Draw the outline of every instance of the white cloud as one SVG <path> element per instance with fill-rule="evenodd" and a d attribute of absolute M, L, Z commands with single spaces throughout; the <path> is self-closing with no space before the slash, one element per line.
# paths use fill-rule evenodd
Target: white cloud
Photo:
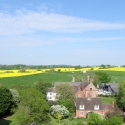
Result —
<path fill-rule="evenodd" d="M 7 37 L 3 38 L 5 37 L 2 38 L 2 36 L 0 42 L 1 46 L 39 46 L 50 45 L 58 43 L 64 43 L 62 44 L 71 43 L 83 43 L 81 42 L 88 43 L 92 42 L 111 41 L 115 41 L 113 42 L 120 40 L 125 40 L 125 37 L 112 37 L 98 38 L 94 38 L 90 37 L 89 39 L 89 37 L 87 38 L 79 37 L 81 38 L 75 37 L 76 38 L 68 37 L 49 37 L 45 35 L 40 35 L 42 36 L 38 35 L 24 36 L 15 35 L 17 36 L 10 36 L 6 38 Z"/>
<path fill-rule="evenodd" d="M 45 11 L 37 12 L 33 11 L 29 11 L 24 9 L 25 10 L 17 10 L 13 15 L 9 13 L 0 13 L 0 25 L 1 29 L 0 31 L 0 35 L 12 35 L 30 33 L 34 33 L 38 31 L 45 31 L 54 32 L 73 33 L 78 33 L 87 31 L 106 30 L 112 30 L 125 29 L 125 23 L 115 23 L 92 20 L 89 20 L 81 18 L 69 16 L 59 14 L 51 13 L 46 13 Z"/>

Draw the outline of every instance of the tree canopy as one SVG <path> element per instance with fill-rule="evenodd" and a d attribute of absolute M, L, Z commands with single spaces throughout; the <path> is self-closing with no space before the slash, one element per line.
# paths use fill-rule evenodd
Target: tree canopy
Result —
<path fill-rule="evenodd" d="M 2 117 L 5 113 L 9 112 L 12 107 L 13 102 L 13 98 L 11 93 L 9 89 L 5 87 L 1 86 L 3 87 L 0 87 L 0 117 Z"/>
<path fill-rule="evenodd" d="M 38 80 L 35 84 L 35 88 L 41 92 L 45 95 L 46 95 L 47 89 L 50 87 L 52 87 L 52 84 L 43 80 L 39 79 L 41 80 Z"/>
<path fill-rule="evenodd" d="M 109 75 L 105 72 L 95 72 L 96 75 L 98 79 L 99 84 L 100 83 L 106 83 L 110 82 L 111 78 L 110 75 Z"/>
<path fill-rule="evenodd" d="M 119 93 L 118 93 L 116 98 L 116 102 L 119 107 L 119 108 L 123 108 L 124 112 L 125 110 L 125 81 L 122 81 L 119 85 Z"/>
<path fill-rule="evenodd" d="M 37 90 L 33 88 L 26 88 L 26 89 L 22 91 L 21 96 L 21 100 L 19 104 L 18 103 L 19 110 L 18 108 L 16 118 L 17 120 L 19 125 L 26 124 L 28 124 L 32 122 L 32 121 L 36 122 L 37 121 L 45 121 L 49 119 L 48 117 L 49 107 L 47 103 L 44 98 L 43 94 Z"/>
<path fill-rule="evenodd" d="M 74 100 L 75 96 L 75 88 L 70 84 L 66 83 L 63 83 L 59 84 L 56 88 L 57 98 L 60 100 L 69 100 L 67 99 L 71 100 Z"/>

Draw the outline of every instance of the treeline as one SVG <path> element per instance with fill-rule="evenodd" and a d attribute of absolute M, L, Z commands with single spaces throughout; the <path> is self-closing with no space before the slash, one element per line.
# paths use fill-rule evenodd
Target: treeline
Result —
<path fill-rule="evenodd" d="M 73 67 L 75 66 L 65 65 L 28 65 L 20 64 L 17 64 L 13 65 L 0 65 L 0 69 L 3 70 L 8 70 L 21 69 L 40 69 L 53 68 L 58 67 L 56 68 L 61 67 L 61 68 L 68 67 Z"/>
<path fill-rule="evenodd" d="M 106 65 L 102 64 L 97 66 L 93 66 L 85 65 L 87 66 L 73 65 L 28 65 L 22 64 L 8 65 L 2 65 L 1 63 L 0 68 L 0 70 L 9 70 L 20 69 L 18 70 L 23 69 L 38 69 L 38 70 L 50 68 L 73 68 L 78 69 L 83 68 L 87 68 L 100 67 L 100 69 L 108 68 L 119 67 L 117 66 L 107 64 L 109 65 Z M 122 67 L 125 67 L 125 65 L 121 65 L 123 66 L 119 66 Z"/>
<path fill-rule="evenodd" d="M 0 65 L 0 69 L 3 70 L 10 70 L 19 69 L 17 70 L 24 69 L 38 69 L 38 70 L 50 68 L 73 68 L 77 69 L 82 68 L 91 68 L 91 66 L 82 66 L 78 65 L 74 66 L 70 65 L 28 65 L 20 64 L 17 64 L 13 65 Z"/>

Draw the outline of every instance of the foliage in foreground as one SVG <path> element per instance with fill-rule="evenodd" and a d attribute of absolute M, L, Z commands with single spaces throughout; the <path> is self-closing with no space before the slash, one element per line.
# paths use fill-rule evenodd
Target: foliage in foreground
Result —
<path fill-rule="evenodd" d="M 36 122 L 37 121 L 47 122 L 49 120 L 48 113 L 49 115 L 48 111 L 49 113 L 49 107 L 42 94 L 42 93 L 37 90 L 33 88 L 26 88 L 26 89 L 22 91 L 21 96 L 21 100 L 18 106 L 19 108 L 16 113 L 17 114 L 16 116 L 16 120 L 19 125 L 27 124 L 32 123 L 32 121 Z"/>
<path fill-rule="evenodd" d="M 13 102 L 13 98 L 11 93 L 9 89 L 5 87 L 1 86 L 3 87 L 0 87 L 0 117 L 3 117 L 4 114 L 9 112 L 11 110 Z"/>
<path fill-rule="evenodd" d="M 88 117 L 86 123 L 87 121 L 87 125 L 100 125 L 103 121 L 103 117 L 100 115 L 92 112 L 88 114 Z"/>
<path fill-rule="evenodd" d="M 119 86 L 119 92 L 116 98 L 116 102 L 119 107 L 122 108 L 123 108 L 124 112 L 125 110 L 125 81 L 122 81 Z"/>
<path fill-rule="evenodd" d="M 103 122 L 103 125 L 122 125 L 123 121 L 123 118 L 121 116 L 117 115 L 115 116 L 114 116 L 108 119 Z"/>

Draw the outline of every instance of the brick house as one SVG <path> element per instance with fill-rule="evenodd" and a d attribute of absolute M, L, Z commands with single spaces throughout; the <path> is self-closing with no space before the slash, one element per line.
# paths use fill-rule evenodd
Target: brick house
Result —
<path fill-rule="evenodd" d="M 102 103 L 102 99 L 98 97 L 98 90 L 93 84 L 91 79 L 88 80 L 90 81 L 86 80 L 85 80 L 81 82 L 55 82 L 53 83 L 54 87 L 49 89 L 48 88 L 47 97 L 48 101 L 56 101 L 56 95 L 55 90 L 58 85 L 62 83 L 64 84 L 68 83 L 69 84 L 75 88 L 76 92 L 74 93 L 76 98 L 75 100 L 76 112 L 76 118 L 86 118 L 87 114 L 90 112 L 94 112 L 99 114 L 104 115 L 108 112 L 110 111 L 110 109 L 114 106 L 114 102 L 112 105 L 108 104 L 104 104 Z"/>
<path fill-rule="evenodd" d="M 87 80 L 82 82 L 81 85 L 81 89 L 79 89 L 76 93 L 76 97 L 98 97 L 98 90 L 93 84 L 91 78 L 88 82 Z"/>
<path fill-rule="evenodd" d="M 76 98 L 75 102 L 76 110 L 76 118 L 86 118 L 88 113 L 93 112 L 98 113 L 96 114 L 105 115 L 108 111 L 109 113 L 110 108 L 114 106 L 113 105 L 105 104 L 102 103 L 102 99 L 98 97 L 92 97 L 88 98 L 84 97 L 85 98 Z"/>
<path fill-rule="evenodd" d="M 75 94 L 74 92 L 76 98 L 77 97 L 81 97 L 79 98 L 84 97 L 97 97 L 98 96 L 98 92 L 97 88 L 93 85 L 91 78 L 89 81 L 85 80 L 81 82 L 55 82 L 53 83 L 54 87 L 53 88 L 49 88 L 47 92 L 47 99 L 48 101 L 52 100 L 50 101 L 55 101 L 56 99 L 56 95 L 55 91 L 57 86 L 60 84 L 69 84 L 75 88 Z"/>

